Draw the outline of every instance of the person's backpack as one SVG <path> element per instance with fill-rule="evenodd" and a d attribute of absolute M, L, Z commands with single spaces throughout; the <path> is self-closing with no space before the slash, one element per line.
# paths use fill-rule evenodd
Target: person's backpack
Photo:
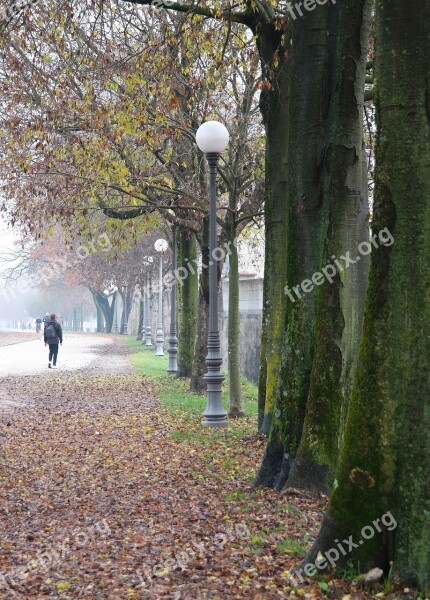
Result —
<path fill-rule="evenodd" d="M 57 339 L 57 334 L 54 323 L 50 323 L 46 326 L 45 331 L 45 335 L 48 342 L 54 343 Z"/>

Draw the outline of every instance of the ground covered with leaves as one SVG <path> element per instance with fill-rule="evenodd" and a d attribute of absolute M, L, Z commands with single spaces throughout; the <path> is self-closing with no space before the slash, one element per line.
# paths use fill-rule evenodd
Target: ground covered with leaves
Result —
<path fill-rule="evenodd" d="M 21 332 L 17 331 L 4 331 L 0 333 L 0 347 L 5 346 L 12 345 L 35 339 L 39 339 L 39 335 L 34 331 Z"/>
<path fill-rule="evenodd" d="M 341 578 L 324 577 L 294 586 L 288 577 L 317 535 L 327 498 L 310 496 L 293 490 L 283 494 L 251 487 L 266 443 L 256 435 L 256 415 L 234 422 L 225 430 L 203 429 L 199 412 L 177 400 L 185 397 L 186 385 L 166 376 L 157 382 L 148 350 L 141 353 L 138 374 L 102 375 L 83 371 L 66 375 L 57 370 L 35 377 L 8 377 L 1 382 L 10 397 L 30 397 L 28 408 L 0 412 L 0 598 L 36 598 L 137 599 L 141 598 L 204 599 L 340 598 L 345 600 L 396 595 L 392 593 L 363 591 L 352 573 Z M 125 352 L 128 348 L 115 337 L 116 351 Z M 108 361 L 113 350 L 103 349 L 101 360 Z M 415 594 L 400 591 L 397 597 L 414 598 Z"/>

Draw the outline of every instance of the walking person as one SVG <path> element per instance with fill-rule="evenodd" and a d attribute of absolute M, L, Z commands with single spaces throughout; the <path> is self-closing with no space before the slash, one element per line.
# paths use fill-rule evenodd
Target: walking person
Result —
<path fill-rule="evenodd" d="M 49 344 L 49 357 L 48 368 L 56 368 L 59 345 L 60 343 L 62 345 L 63 340 L 62 331 L 61 325 L 56 321 L 56 317 L 55 313 L 50 315 L 50 320 L 45 323 L 44 334 L 44 339 L 45 347 Z"/>
<path fill-rule="evenodd" d="M 38 317 L 35 322 L 36 326 L 36 333 L 39 334 L 41 332 L 42 320 L 40 317 Z"/>

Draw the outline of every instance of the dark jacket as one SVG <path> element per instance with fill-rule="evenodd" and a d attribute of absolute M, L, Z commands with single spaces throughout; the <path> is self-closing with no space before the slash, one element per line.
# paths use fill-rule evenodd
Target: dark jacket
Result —
<path fill-rule="evenodd" d="M 54 344 L 62 343 L 63 340 L 62 331 L 61 325 L 55 321 L 50 320 L 45 323 L 44 332 L 44 341 L 45 343 Z M 51 338 L 47 339 L 46 334 L 46 330 L 48 326 L 49 325 L 53 323 L 56 334 L 56 338 Z"/>

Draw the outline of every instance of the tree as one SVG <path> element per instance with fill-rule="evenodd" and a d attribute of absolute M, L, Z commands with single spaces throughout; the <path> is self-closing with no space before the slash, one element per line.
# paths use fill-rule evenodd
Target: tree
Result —
<path fill-rule="evenodd" d="M 192 372 L 197 323 L 198 278 L 196 264 L 197 264 L 196 239 L 189 231 L 180 228 L 177 232 L 178 260 L 178 272 L 185 274 L 177 286 L 178 306 L 178 338 L 180 341 L 178 348 L 178 377 L 190 377 Z"/>
<path fill-rule="evenodd" d="M 194 131 L 205 117 L 232 118 L 230 161 L 219 167 L 223 183 L 220 214 L 221 240 L 238 234 L 249 218 L 257 212 L 261 196 L 246 193 L 254 184 L 260 160 L 251 143 L 259 133 L 255 123 L 258 65 L 248 39 L 235 30 L 234 37 L 237 55 L 231 55 L 231 62 L 210 60 L 213 50 L 221 46 L 221 33 L 209 31 L 199 16 L 195 18 L 198 27 L 183 19 L 153 18 L 112 2 L 104 4 L 103 20 L 81 3 L 72 15 L 70 3 L 63 3 L 59 20 L 52 19 L 54 7 L 33 6 L 34 18 L 12 36 L 12 41 L 5 49 L 4 87 L 9 91 L 12 71 L 16 73 L 15 98 L 19 103 L 7 105 L 8 116 L 4 131 L 6 192 L 15 201 L 10 217 L 29 223 L 35 232 L 51 217 L 73 225 L 81 235 L 89 235 L 87 214 L 98 207 L 109 217 L 132 222 L 131 240 L 135 220 L 162 210 L 168 222 L 193 230 L 203 250 L 207 254 L 207 189 L 205 164 L 195 145 Z M 204 357 L 206 352 L 207 284 L 205 274 L 201 277 L 198 337 L 191 384 L 196 389 L 203 387 Z M 26 45 L 26 28 L 36 29 L 40 43 L 29 49 Z M 55 203 L 40 202 L 43 194 L 55 198 Z M 51 81 L 60 81 L 62 86 L 54 91 Z M 145 71 L 149 60 L 153 65 L 153 74 Z M 75 69 L 75 56 L 80 56 L 80 70 Z M 219 82 L 229 79 L 229 85 L 222 90 Z M 37 13 L 43 15 L 44 28 L 37 19 Z M 70 219 L 77 214 L 77 198 L 80 202 L 77 219 Z M 238 379 L 238 373 L 232 374 L 231 382 Z M 178 55 L 178 38 L 183 41 Z M 88 87 L 88 71 L 93 83 Z M 14 125 L 8 126 L 12 112 Z M 108 17 L 115 12 L 115 23 Z M 94 68 L 103 63 L 103 69 Z"/>
<path fill-rule="evenodd" d="M 382 0 L 376 6 L 376 28 L 375 85 L 378 132 L 377 136 L 373 232 L 383 243 L 372 255 L 358 370 L 354 381 L 339 466 L 329 507 L 318 539 L 308 558 L 314 560 L 318 553 L 334 546 L 333 541 L 351 537 L 356 542 L 363 537 L 361 528 L 374 526 L 374 536 L 356 545 L 347 556 L 339 556 L 338 565 L 351 561 L 363 570 L 378 566 L 387 572 L 392 561 L 392 575 L 398 575 L 403 582 L 428 588 L 430 584 L 430 533 L 429 506 L 430 391 L 426 358 L 429 354 L 430 305 L 428 301 L 430 248 L 429 244 L 430 150 L 428 95 L 428 58 L 430 54 L 430 2 L 425 0 L 416 1 L 413 12 L 402 0 Z M 391 513 L 395 526 L 388 529 L 380 525 L 381 516 Z"/>

